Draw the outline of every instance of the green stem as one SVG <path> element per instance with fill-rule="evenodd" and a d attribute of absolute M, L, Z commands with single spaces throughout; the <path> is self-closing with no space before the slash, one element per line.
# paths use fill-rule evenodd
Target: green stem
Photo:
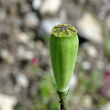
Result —
<path fill-rule="evenodd" d="M 59 94 L 60 102 L 59 100 L 60 104 L 60 110 L 70 110 L 68 106 L 67 100 L 66 97 L 68 95 L 68 91 L 64 92 L 61 92 L 57 91 L 58 96 Z"/>

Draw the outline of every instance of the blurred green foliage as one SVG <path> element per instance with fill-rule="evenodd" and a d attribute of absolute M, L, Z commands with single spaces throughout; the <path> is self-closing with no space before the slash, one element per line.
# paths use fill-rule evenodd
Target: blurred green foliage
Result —
<path fill-rule="evenodd" d="M 44 73 L 46 74 L 42 77 L 40 82 L 39 83 L 40 97 L 35 97 L 34 100 L 34 108 L 33 106 L 32 110 L 48 110 L 48 109 L 52 110 L 56 110 L 58 107 L 58 100 L 56 92 L 55 84 L 53 80 L 52 75 L 49 73 Z"/>
<path fill-rule="evenodd" d="M 98 71 L 94 71 L 92 72 L 88 74 L 87 74 L 84 72 L 80 72 L 80 76 L 79 85 L 80 86 L 84 87 L 86 93 L 90 94 L 95 93 L 99 90 L 98 89 L 102 86 L 102 81 L 99 79 L 101 79 L 100 76 L 101 78 L 100 73 L 96 72 Z"/>

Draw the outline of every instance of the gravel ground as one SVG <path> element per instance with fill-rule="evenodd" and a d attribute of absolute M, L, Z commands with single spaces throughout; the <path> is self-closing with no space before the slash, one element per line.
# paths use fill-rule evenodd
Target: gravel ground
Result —
<path fill-rule="evenodd" d="M 34 110 L 51 109 L 50 104 L 53 108 L 55 106 L 51 105 L 51 101 L 56 97 L 53 96 L 44 105 L 49 105 L 47 108 L 42 108 L 39 101 L 43 103 L 43 99 L 41 87 L 42 85 L 39 83 L 43 82 L 43 77 L 48 73 L 52 73 L 50 61 L 49 48 L 49 41 L 50 29 L 55 25 L 61 23 L 68 23 L 73 25 L 77 27 L 79 32 L 79 38 L 80 42 L 79 51 L 77 62 L 77 65 L 75 71 L 78 80 L 82 80 L 80 77 L 80 73 L 84 72 L 88 76 L 82 76 L 87 78 L 93 71 L 97 71 L 101 74 L 97 77 L 102 77 L 98 80 L 103 80 L 104 77 L 109 83 L 110 65 L 110 43 L 109 45 L 110 37 L 109 39 L 110 31 L 110 1 L 108 0 L 49 0 L 1 0 L 0 2 L 0 110 Z M 103 92 L 101 92 L 102 88 L 106 91 L 110 91 L 110 85 L 103 82 L 103 86 L 98 85 L 98 89 L 93 94 L 93 101 L 90 106 L 86 108 L 81 102 L 78 108 L 77 106 L 75 110 L 83 110 L 83 108 L 89 110 L 95 109 L 103 110 L 110 110 L 110 105 L 109 109 L 105 109 L 105 105 L 102 107 L 103 104 L 99 104 L 101 103 L 97 97 L 103 98 L 108 101 L 101 101 L 105 104 L 109 103 L 110 98 L 110 94 Z M 79 95 L 80 98 L 86 94 L 92 95 L 87 92 L 83 92 L 82 88 L 82 96 Z M 76 90 L 80 90 L 81 85 L 79 82 L 79 86 L 76 87 Z M 87 99 L 84 104 L 90 103 L 89 99 Z M 36 96 L 38 100 L 37 100 L 36 104 L 34 99 Z M 72 99 L 75 106 L 78 105 Z M 56 93 L 51 91 L 50 94 L 55 94 Z M 10 104 L 5 105 L 8 101 Z M 73 107 L 71 103 L 70 101 L 70 106 Z M 3 100 L 4 98 L 4 103 L 1 103 Z M 99 109 L 101 105 L 102 109 Z M 55 99 L 56 101 L 59 99 Z"/>

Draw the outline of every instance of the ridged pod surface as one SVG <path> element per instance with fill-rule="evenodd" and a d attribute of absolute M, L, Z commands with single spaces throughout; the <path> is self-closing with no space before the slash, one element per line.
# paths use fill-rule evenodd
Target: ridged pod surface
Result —
<path fill-rule="evenodd" d="M 57 88 L 57 91 L 61 92 L 65 92 L 68 91 L 69 87 L 69 85 L 74 69 L 77 56 L 79 40 L 78 41 L 77 31 L 75 27 L 71 25 L 67 24 L 61 24 L 54 26 L 51 31 L 50 44 L 50 51 L 51 61 L 52 65 L 53 73 L 55 80 Z"/>

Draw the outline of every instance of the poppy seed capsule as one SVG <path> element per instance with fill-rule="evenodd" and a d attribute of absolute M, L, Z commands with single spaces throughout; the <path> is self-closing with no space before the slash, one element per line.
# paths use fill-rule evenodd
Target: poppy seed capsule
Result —
<path fill-rule="evenodd" d="M 57 91 L 61 92 L 65 92 L 68 91 L 69 87 L 69 85 L 74 69 L 77 56 L 79 40 L 78 41 L 77 31 L 75 27 L 71 25 L 66 24 L 62 25 L 64 24 L 61 24 L 54 26 L 51 31 L 50 44 L 50 51 L 51 61 L 52 65 L 53 73 L 55 80 L 57 88 Z"/>

